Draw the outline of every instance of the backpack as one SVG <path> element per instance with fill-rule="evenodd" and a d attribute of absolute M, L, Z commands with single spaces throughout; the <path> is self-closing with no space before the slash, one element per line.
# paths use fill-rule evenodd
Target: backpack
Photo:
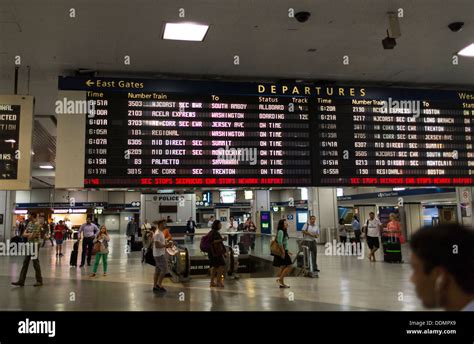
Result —
<path fill-rule="evenodd" d="M 201 238 L 200 245 L 200 250 L 203 252 L 209 253 L 211 249 L 211 240 L 210 231 L 209 233 Z"/>

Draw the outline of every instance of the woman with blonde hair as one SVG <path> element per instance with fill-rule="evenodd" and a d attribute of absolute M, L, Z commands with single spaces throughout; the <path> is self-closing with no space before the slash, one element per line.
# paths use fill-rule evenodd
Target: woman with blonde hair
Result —
<path fill-rule="evenodd" d="M 109 251 L 108 248 L 110 239 L 105 225 L 102 225 L 98 233 L 93 241 L 95 246 L 101 246 L 96 253 L 95 261 L 91 277 L 95 277 L 101 258 L 103 262 L 103 268 L 104 272 L 103 275 L 106 276 L 107 274 L 107 259 Z"/>
<path fill-rule="evenodd" d="M 401 225 L 397 218 L 396 214 L 394 213 L 390 213 L 389 216 L 389 223 L 388 221 L 387 226 L 386 235 L 391 236 L 399 239 L 400 243 L 404 243 L 404 238 L 401 229 Z"/>

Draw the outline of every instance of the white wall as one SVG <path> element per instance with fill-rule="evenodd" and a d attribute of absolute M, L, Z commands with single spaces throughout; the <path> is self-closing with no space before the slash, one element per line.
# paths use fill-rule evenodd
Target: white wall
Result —
<path fill-rule="evenodd" d="M 90 202 L 108 202 L 108 192 L 106 191 L 88 191 L 87 196 L 87 201 Z"/>
<path fill-rule="evenodd" d="M 69 194 L 70 199 L 74 199 L 75 204 L 76 203 L 83 202 L 87 202 L 88 200 L 88 192 L 86 191 L 70 191 Z"/>
<path fill-rule="evenodd" d="M 295 201 L 301 200 L 301 190 L 299 189 L 288 189 L 286 190 L 280 190 L 280 197 L 279 202 L 289 202 L 290 198 L 291 198 Z"/>
<path fill-rule="evenodd" d="M 109 192 L 108 193 L 108 202 L 114 204 L 124 204 L 125 202 L 125 197 L 124 192 L 115 192 L 111 191 Z"/>
<path fill-rule="evenodd" d="M 31 192 L 30 199 L 30 203 L 41 203 L 52 202 L 53 200 L 51 193 L 51 189 L 32 189 Z"/>
<path fill-rule="evenodd" d="M 103 224 L 107 227 L 108 231 L 119 231 L 120 229 L 120 215 L 103 215 L 99 218 L 99 222 L 101 225 Z"/>
<path fill-rule="evenodd" d="M 174 222 L 185 222 L 191 217 L 196 220 L 196 198 L 195 194 L 171 195 L 147 194 L 141 196 L 140 221 L 144 221 L 145 218 L 152 222 L 163 217 L 171 216 Z M 155 201 L 152 198 L 161 196 L 184 196 L 184 205 L 180 205 L 179 201 L 169 201 L 165 200 Z M 159 205 L 177 205 L 177 213 L 174 214 L 170 213 L 159 213 Z"/>
<path fill-rule="evenodd" d="M 138 201 L 140 201 L 140 197 L 141 193 L 139 192 L 124 192 L 125 202 L 127 204 Z"/>
<path fill-rule="evenodd" d="M 65 202 L 69 202 L 68 198 L 69 196 L 69 192 L 66 190 L 54 190 L 54 197 L 53 195 L 54 202 L 60 203 Z"/>
<path fill-rule="evenodd" d="M 30 200 L 31 195 L 30 191 L 16 191 L 15 196 L 15 203 L 31 203 Z"/>

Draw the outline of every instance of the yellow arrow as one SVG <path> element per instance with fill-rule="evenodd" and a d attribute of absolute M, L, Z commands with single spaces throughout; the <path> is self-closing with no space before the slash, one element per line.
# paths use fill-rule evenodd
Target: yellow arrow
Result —
<path fill-rule="evenodd" d="M 95 84 L 95 82 L 91 80 L 87 80 L 86 83 L 86 85 L 90 87 L 91 86 Z"/>

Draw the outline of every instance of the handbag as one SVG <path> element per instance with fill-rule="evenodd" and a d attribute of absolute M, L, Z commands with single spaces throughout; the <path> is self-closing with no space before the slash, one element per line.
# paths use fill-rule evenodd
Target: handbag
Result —
<path fill-rule="evenodd" d="M 101 244 L 98 240 L 96 243 L 94 243 L 92 251 L 92 255 L 94 255 L 98 253 L 100 253 L 101 249 Z"/>
<path fill-rule="evenodd" d="M 273 239 L 270 245 L 271 255 L 276 256 L 277 256 L 281 257 L 283 254 L 281 248 L 276 239 Z"/>

